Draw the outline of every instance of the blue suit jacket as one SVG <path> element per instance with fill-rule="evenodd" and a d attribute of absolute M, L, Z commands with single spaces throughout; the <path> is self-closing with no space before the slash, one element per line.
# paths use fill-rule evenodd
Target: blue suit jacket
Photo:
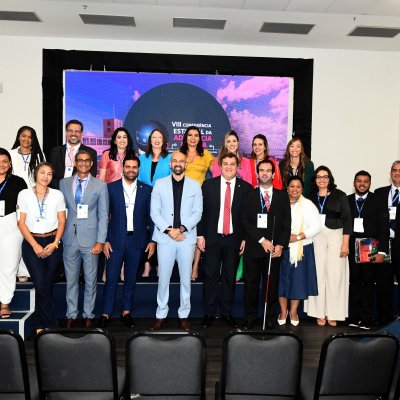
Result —
<path fill-rule="evenodd" d="M 82 247 L 92 247 L 96 242 L 105 243 L 107 234 L 109 201 L 106 183 L 91 176 L 88 183 L 83 196 L 82 203 L 88 205 L 88 219 L 77 219 L 77 209 L 73 189 L 73 184 L 74 176 L 60 180 L 60 189 L 64 196 L 68 212 L 66 226 L 63 237 L 63 241 L 66 246 L 72 244 L 75 234 L 79 245 Z"/>
<path fill-rule="evenodd" d="M 132 216 L 134 229 L 133 235 L 129 236 L 126 235 L 127 229 L 127 221 L 125 205 L 125 200 L 123 191 L 122 178 L 107 185 L 109 196 L 109 216 L 110 218 L 108 228 L 107 240 L 113 249 L 123 249 L 125 246 L 125 241 L 128 240 L 131 242 L 131 246 L 136 249 L 144 249 L 150 241 L 153 233 L 154 225 L 150 217 L 150 204 L 152 187 L 138 180 L 136 194 L 134 209 Z"/>
<path fill-rule="evenodd" d="M 169 154 L 164 158 L 161 156 L 157 164 L 153 178 L 151 181 L 151 177 L 152 155 L 146 156 L 146 153 L 139 156 L 140 162 L 140 166 L 138 178 L 141 181 L 149 185 L 153 186 L 158 179 L 166 177 L 172 173 L 170 166 L 171 156 L 173 155 Z"/>
<path fill-rule="evenodd" d="M 151 197 L 151 217 L 155 225 L 153 236 L 153 240 L 159 243 L 164 243 L 172 239 L 164 232 L 169 226 L 173 226 L 174 210 L 172 179 L 172 175 L 158 180 L 155 184 Z M 197 231 L 196 227 L 201 218 L 203 205 L 202 194 L 200 184 L 196 181 L 185 176 L 184 181 L 181 204 L 181 224 L 185 226 L 187 230 L 184 234 L 186 237 L 184 241 L 191 244 L 196 243 L 197 235 Z"/>

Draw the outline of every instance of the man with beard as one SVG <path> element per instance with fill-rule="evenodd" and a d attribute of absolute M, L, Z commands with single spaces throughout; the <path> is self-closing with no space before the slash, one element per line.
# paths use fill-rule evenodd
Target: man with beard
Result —
<path fill-rule="evenodd" d="M 287 193 L 272 187 L 275 171 L 275 165 L 268 159 L 263 159 L 257 166 L 257 172 L 260 186 L 249 192 L 244 198 L 241 218 L 245 233 L 246 244 L 244 254 L 244 285 L 245 317 L 243 325 L 243 329 L 252 329 L 257 319 L 258 313 L 260 280 L 262 281 L 264 294 L 267 286 L 269 261 L 272 256 L 268 290 L 268 304 L 266 312 L 267 329 L 275 328 L 276 322 L 276 310 L 278 303 L 278 291 L 280 260 L 283 248 L 288 247 L 291 230 L 291 211 L 289 198 Z"/>
<path fill-rule="evenodd" d="M 392 163 L 390 175 L 392 183 L 391 185 L 379 188 L 375 190 L 375 194 L 381 207 L 385 207 L 388 212 L 389 231 L 391 248 L 391 263 L 384 263 L 378 268 L 376 278 L 378 303 L 381 314 L 381 324 L 383 325 L 389 322 L 393 319 L 393 292 L 394 280 L 393 275 L 395 275 L 397 282 L 400 282 L 400 212 L 399 208 L 400 176 L 400 160 L 397 160 Z M 400 308 L 400 297 L 394 313 L 399 316 Z M 400 295 L 400 283 L 397 287 Z"/>
<path fill-rule="evenodd" d="M 124 263 L 124 285 L 123 290 L 121 319 L 126 327 L 134 327 L 133 312 L 133 305 L 134 293 L 137 271 L 144 251 L 148 253 L 148 259 L 154 253 L 156 245 L 151 241 L 154 225 L 150 217 L 151 186 L 145 184 L 137 179 L 140 165 L 140 161 L 133 153 L 125 157 L 123 161 L 123 178 L 108 184 L 109 204 L 109 221 L 107 237 L 103 252 L 107 258 L 106 279 L 103 298 L 103 314 L 100 321 L 100 327 L 105 328 L 108 324 L 114 308 L 115 299 L 121 268 Z"/>
<path fill-rule="evenodd" d="M 55 170 L 55 174 L 52 180 L 51 185 L 52 188 L 59 189 L 59 181 L 64 178 L 69 177 L 76 173 L 76 169 L 74 165 L 75 156 L 79 150 L 85 150 L 90 153 L 93 163 L 90 170 L 90 174 L 95 177 L 97 173 L 97 154 L 95 150 L 90 147 L 83 145 L 81 142 L 83 131 L 83 123 L 77 120 L 71 120 L 66 123 L 65 133 L 66 137 L 66 144 L 53 148 L 51 151 L 49 160 L 53 165 Z"/>
<path fill-rule="evenodd" d="M 353 222 L 353 232 L 350 236 L 349 251 L 350 281 L 350 297 L 349 306 L 351 317 L 349 320 L 349 326 L 356 327 L 367 330 L 371 328 L 372 317 L 375 287 L 375 276 L 377 268 L 381 268 L 381 266 L 376 267 L 375 263 L 381 264 L 384 260 L 385 255 L 388 251 L 389 234 L 387 208 L 380 206 L 374 193 L 369 192 L 371 184 L 371 175 L 365 171 L 358 171 L 354 178 L 354 183 L 355 193 L 348 196 L 349 205 Z M 355 257 L 355 244 L 356 238 L 366 238 L 377 239 L 379 243 L 377 251 L 369 256 L 369 262 L 357 263 Z"/>
<path fill-rule="evenodd" d="M 197 233 L 196 227 L 201 218 L 202 212 L 202 195 L 201 188 L 198 182 L 189 178 L 184 175 L 186 164 L 186 156 L 178 150 L 172 154 L 171 163 L 172 175 L 158 180 L 155 185 L 151 197 L 151 217 L 155 225 L 153 239 L 157 244 L 159 272 L 156 319 L 151 330 L 158 331 L 165 325 L 168 313 L 169 289 L 170 280 L 175 260 L 178 264 L 180 279 L 180 305 L 178 312 L 181 328 L 186 331 L 190 331 L 190 324 L 188 317 L 190 312 L 191 272 Z"/>

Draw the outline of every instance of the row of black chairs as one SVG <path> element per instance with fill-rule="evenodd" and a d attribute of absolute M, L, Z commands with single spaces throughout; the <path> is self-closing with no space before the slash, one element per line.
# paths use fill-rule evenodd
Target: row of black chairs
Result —
<path fill-rule="evenodd" d="M 55 331 L 45 330 L 36 336 L 34 342 L 36 368 L 28 368 L 23 341 L 20 336 L 10 331 L 0 331 L 0 399 L 55 399 L 59 400 L 92 399 L 179 399 L 184 400 L 205 399 L 206 353 L 206 344 L 204 339 L 196 333 L 166 332 L 158 333 L 148 332 L 138 333 L 128 340 L 126 347 L 126 368 L 117 366 L 114 339 L 107 331 L 93 330 Z M 400 378 L 397 385 L 393 384 L 398 363 L 399 341 L 393 335 L 385 333 L 343 333 L 330 336 L 323 344 L 318 368 L 302 368 L 303 345 L 300 339 L 290 332 L 231 332 L 224 340 L 221 379 L 216 385 L 215 399 L 244 400 L 269 399 L 273 400 L 300 399 L 355 400 L 400 399 Z"/>

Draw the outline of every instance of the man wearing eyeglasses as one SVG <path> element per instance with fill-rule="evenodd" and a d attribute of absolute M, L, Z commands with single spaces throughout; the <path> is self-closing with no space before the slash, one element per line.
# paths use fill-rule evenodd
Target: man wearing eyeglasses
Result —
<path fill-rule="evenodd" d="M 64 196 L 68 212 L 66 226 L 63 238 L 64 247 L 63 258 L 67 284 L 66 298 L 67 304 L 67 328 L 77 327 L 79 286 L 79 276 L 81 267 L 83 263 L 84 281 L 85 285 L 83 307 L 84 328 L 93 328 L 94 309 L 96 296 L 97 278 L 97 269 L 99 253 L 103 251 L 103 247 L 106 240 L 108 225 L 109 197 L 106 183 L 91 176 L 90 171 L 93 165 L 92 156 L 88 151 L 80 149 L 75 157 L 74 165 L 77 173 L 71 177 L 64 178 L 60 182 L 60 189 Z"/>
<path fill-rule="evenodd" d="M 81 142 L 83 131 L 83 123 L 77 120 L 71 120 L 66 123 L 66 129 L 65 133 L 66 137 L 66 144 L 52 148 L 50 156 L 50 161 L 53 165 L 55 169 L 55 174 L 52 180 L 51 185 L 52 188 L 59 189 L 59 184 L 60 180 L 66 177 L 71 177 L 76 171 L 74 164 L 75 156 L 79 150 L 85 150 L 89 152 L 93 161 L 90 171 L 91 175 L 96 176 L 97 172 L 97 154 L 95 150 L 90 147 L 83 145 Z"/>

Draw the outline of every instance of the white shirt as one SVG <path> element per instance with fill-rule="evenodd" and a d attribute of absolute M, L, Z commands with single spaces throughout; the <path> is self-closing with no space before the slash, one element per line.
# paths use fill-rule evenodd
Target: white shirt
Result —
<path fill-rule="evenodd" d="M 136 180 L 130 185 L 126 182 L 124 178 L 122 178 L 122 183 L 124 195 L 125 202 L 125 206 L 127 221 L 127 231 L 133 231 L 134 229 L 133 213 L 134 211 L 135 202 L 137 190 L 137 180 Z"/>
<path fill-rule="evenodd" d="M 18 148 L 10 150 L 11 162 L 12 162 L 13 174 L 23 178 L 29 188 L 35 186 L 35 182 L 34 180 L 33 173 L 31 173 L 29 169 L 29 165 L 31 158 L 31 154 L 27 155 L 23 155 L 18 152 L 19 146 Z M 41 161 L 38 158 L 36 165 Z"/>
<path fill-rule="evenodd" d="M 75 146 L 71 146 L 68 142 L 66 145 L 65 168 L 64 177 L 68 177 L 72 176 L 72 172 L 73 170 L 75 157 L 80 147 L 80 143 Z M 71 147 L 73 150 L 73 156 L 71 157 L 69 152 L 70 152 Z"/>
<path fill-rule="evenodd" d="M 19 211 L 26 214 L 26 224 L 29 230 L 33 233 L 39 233 L 39 234 L 51 232 L 58 228 L 58 221 L 57 212 L 66 211 L 66 207 L 64 197 L 61 191 L 49 188 L 49 191 L 44 202 L 45 208 L 43 212 L 43 218 L 41 217 L 38 199 L 32 188 L 21 190 L 18 196 L 17 205 Z"/>
<path fill-rule="evenodd" d="M 392 183 L 388 196 L 388 207 L 392 207 L 392 203 L 394 195 L 395 190 L 398 189 L 400 193 L 400 187 L 398 188 L 393 184 Z M 390 230 L 390 238 L 394 238 L 395 237 L 395 233 L 391 228 Z"/>
<path fill-rule="evenodd" d="M 218 233 L 223 235 L 224 208 L 225 198 L 225 197 L 227 185 L 227 181 L 221 174 L 220 179 L 221 177 L 220 204 L 220 209 L 218 223 Z M 229 234 L 233 234 L 232 217 L 232 204 L 234 193 L 236 181 L 236 177 L 230 180 L 231 196 L 230 219 L 230 225 Z"/>

